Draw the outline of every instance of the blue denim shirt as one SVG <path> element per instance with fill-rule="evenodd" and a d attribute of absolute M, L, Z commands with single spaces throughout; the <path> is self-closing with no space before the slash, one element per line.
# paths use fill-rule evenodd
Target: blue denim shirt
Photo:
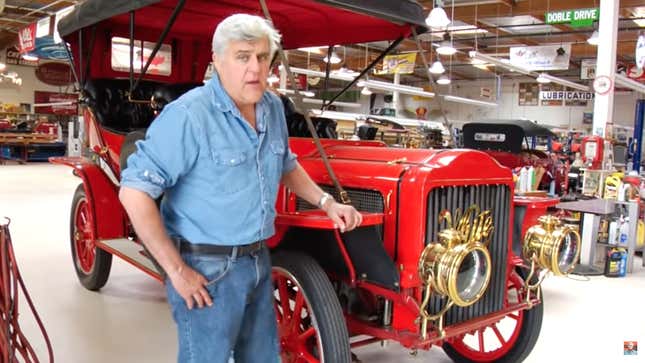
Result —
<path fill-rule="evenodd" d="M 128 158 L 127 167 L 121 174 L 121 185 L 145 192 L 154 199 L 163 194 L 161 212 L 168 235 L 175 237 L 182 237 L 193 243 L 224 245 L 243 245 L 274 235 L 275 204 L 281 176 L 297 166 L 296 156 L 289 149 L 283 105 L 277 96 L 266 91 L 256 106 L 256 131 L 251 127 L 222 87 L 218 77 L 214 75 L 205 85 L 192 90 L 166 106 L 147 131 L 145 139 L 137 142 L 137 151 Z"/>

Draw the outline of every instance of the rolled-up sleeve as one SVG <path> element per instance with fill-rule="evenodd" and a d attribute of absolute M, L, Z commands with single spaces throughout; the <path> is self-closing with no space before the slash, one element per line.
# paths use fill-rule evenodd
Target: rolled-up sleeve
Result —
<path fill-rule="evenodd" d="M 145 192 L 153 199 L 158 198 L 164 190 L 173 186 L 181 176 L 187 173 L 193 166 L 199 155 L 199 144 L 198 139 L 201 135 L 196 122 L 191 122 L 189 113 L 186 107 L 181 104 L 170 104 L 164 108 L 163 112 L 155 119 L 147 131 L 145 139 L 136 142 L 137 150 L 127 159 L 127 168 L 121 172 L 121 186 L 132 188 Z"/>

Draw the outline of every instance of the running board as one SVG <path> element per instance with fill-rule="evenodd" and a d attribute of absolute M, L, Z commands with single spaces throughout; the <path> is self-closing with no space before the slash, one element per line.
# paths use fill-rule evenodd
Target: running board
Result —
<path fill-rule="evenodd" d="M 163 282 L 163 278 L 150 259 L 142 246 L 133 241 L 126 238 L 117 238 L 119 239 L 98 240 L 96 246 L 116 256 L 117 256 L 135 266 L 159 281 Z"/>

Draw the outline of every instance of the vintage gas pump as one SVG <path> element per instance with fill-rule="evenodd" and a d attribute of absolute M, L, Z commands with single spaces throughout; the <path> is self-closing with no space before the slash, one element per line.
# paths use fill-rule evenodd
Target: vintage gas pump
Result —
<path fill-rule="evenodd" d="M 611 141 L 602 138 L 602 137 L 594 135 L 595 136 L 587 136 L 583 138 L 581 147 L 583 163 L 587 169 L 603 169 L 608 170 L 613 168 L 613 150 Z"/>

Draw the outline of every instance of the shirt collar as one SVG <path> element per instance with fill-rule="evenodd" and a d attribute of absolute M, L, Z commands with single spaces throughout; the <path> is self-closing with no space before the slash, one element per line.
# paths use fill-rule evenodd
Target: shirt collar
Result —
<path fill-rule="evenodd" d="M 207 83 L 213 92 L 214 96 L 214 104 L 220 111 L 225 112 L 232 111 L 239 116 L 239 110 L 223 87 L 219 78 L 217 72 L 213 72 L 212 77 Z M 256 111 L 258 115 L 266 115 L 269 111 L 270 98 L 269 91 L 265 91 L 261 99 L 256 105 Z M 261 113 L 257 111 L 261 109 Z"/>

